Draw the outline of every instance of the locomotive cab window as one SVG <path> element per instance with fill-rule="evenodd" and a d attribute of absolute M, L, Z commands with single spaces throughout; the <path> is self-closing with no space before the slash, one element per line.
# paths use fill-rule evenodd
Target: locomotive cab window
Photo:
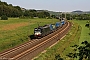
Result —
<path fill-rule="evenodd" d="M 41 30 L 39 29 L 35 29 L 34 32 L 41 32 Z"/>

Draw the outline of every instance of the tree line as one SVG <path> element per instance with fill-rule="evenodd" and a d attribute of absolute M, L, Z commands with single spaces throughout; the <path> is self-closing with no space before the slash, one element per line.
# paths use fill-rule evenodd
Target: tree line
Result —
<path fill-rule="evenodd" d="M 14 6 L 11 4 L 7 4 L 7 2 L 4 2 L 0 1 L 0 17 L 4 15 L 8 17 L 14 17 L 27 18 L 32 18 L 36 17 L 41 18 L 55 18 L 59 19 L 59 16 L 61 18 L 65 18 L 65 14 L 63 13 L 59 13 L 61 14 L 57 15 L 52 14 L 52 15 L 47 11 L 42 10 L 40 11 L 33 9 L 28 9 L 22 8 L 19 6 Z M 66 19 L 69 20 L 75 19 L 78 20 L 90 20 L 90 14 L 79 14 L 67 13 L 66 15 Z"/>
<path fill-rule="evenodd" d="M 78 20 L 90 20 L 90 14 L 74 14 L 76 15 L 71 15 L 72 18 Z"/>
<path fill-rule="evenodd" d="M 36 17 L 43 18 L 50 17 L 50 14 L 48 12 L 44 11 L 42 11 L 38 12 L 38 11 L 33 9 L 29 10 L 22 8 L 19 6 L 13 6 L 12 4 L 8 4 L 5 2 L 0 1 L 0 18 L 3 14 L 4 15 L 8 17 L 22 17 L 20 18 L 24 17 L 22 18 L 26 17 L 30 17 L 31 18 Z"/>
<path fill-rule="evenodd" d="M 90 20 L 90 14 L 89 13 L 87 14 L 80 14 L 76 13 L 78 14 L 67 13 L 66 16 L 67 20 L 74 20 L 72 19 L 81 20 Z M 60 17 L 65 17 L 65 14 L 61 14 Z"/>
<path fill-rule="evenodd" d="M 12 4 L 8 4 L 5 2 L 1 2 L 0 0 L 0 13 L 1 11 L 0 16 L 5 15 L 9 17 L 17 17 L 21 16 L 21 10 L 19 6 L 12 6 Z"/>

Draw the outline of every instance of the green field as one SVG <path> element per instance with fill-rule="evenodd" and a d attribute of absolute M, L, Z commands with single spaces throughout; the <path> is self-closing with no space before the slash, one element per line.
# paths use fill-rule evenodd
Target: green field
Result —
<path fill-rule="evenodd" d="M 9 48 L 13 47 L 29 40 L 28 36 L 32 34 L 33 34 L 33 29 L 39 25 L 37 24 L 41 25 L 39 26 L 52 23 L 56 23 L 55 22 L 60 20 L 52 19 L 25 19 L 13 18 L 9 18 L 9 19 L 8 21 L 2 20 L 0 20 L 0 51 L 2 51 Z M 71 59 L 66 56 L 66 55 L 71 52 L 73 52 L 73 49 L 69 46 L 75 45 L 73 44 L 78 44 L 80 45 L 82 41 L 87 40 L 89 43 L 90 41 L 90 35 L 88 34 L 90 31 L 86 26 L 85 28 L 85 25 L 88 20 L 84 21 L 84 20 L 79 21 L 81 20 L 72 20 L 71 23 L 72 21 L 73 25 L 68 34 L 66 34 L 66 37 L 64 39 L 60 40 L 60 42 L 51 48 L 49 49 L 50 48 L 45 49 L 48 51 L 46 53 L 42 53 L 36 60 L 53 60 L 55 59 L 55 55 L 57 54 L 61 54 L 59 55 L 65 60 L 69 60 Z"/>
<path fill-rule="evenodd" d="M 81 20 L 82 21 L 79 20 L 75 21 L 77 20 L 72 20 L 74 21 L 70 21 L 74 24 L 73 25 L 68 34 L 66 34 L 66 37 L 64 39 L 60 40 L 58 44 L 57 44 L 51 48 L 49 49 L 50 48 L 45 49 L 48 50 L 46 52 L 39 55 L 38 58 L 34 59 L 37 60 L 55 60 L 55 56 L 59 54 L 60 54 L 61 58 L 63 58 L 65 60 L 74 60 L 72 57 L 72 59 L 66 56 L 68 54 L 71 52 L 74 52 L 72 47 L 69 47 L 74 45 L 76 45 L 74 44 L 81 45 L 81 42 L 87 40 L 89 43 L 90 41 L 90 35 L 88 34 L 90 31 L 86 26 L 85 28 L 85 25 L 87 21 Z M 76 58 L 75 60 L 77 60 Z"/>
<path fill-rule="evenodd" d="M 60 21 L 59 20 L 53 19 L 25 19 L 13 18 L 9 18 L 9 20 L 0 20 L 0 51 L 2 51 L 9 48 L 13 47 L 20 44 L 29 40 L 29 37 L 28 36 L 33 34 L 34 28 L 37 27 L 39 26 L 37 25 L 41 26 L 46 24 L 55 23 L 56 21 Z"/>
<path fill-rule="evenodd" d="M 58 44 L 57 44 L 51 48 L 49 49 L 50 48 L 45 49 L 48 51 L 45 53 L 40 54 L 40 56 L 34 60 L 55 60 L 55 56 L 58 54 L 60 54 L 61 57 L 65 60 L 69 60 L 71 59 L 66 56 L 66 55 L 70 53 L 71 52 L 73 52 L 73 49 L 69 46 L 72 46 L 76 44 L 79 44 L 79 40 L 81 33 L 81 28 L 78 24 L 74 23 L 73 24 L 73 25 L 69 32 L 66 34 L 65 38 L 59 41 Z M 78 37 L 78 35 L 79 35 L 79 36 Z"/>
<path fill-rule="evenodd" d="M 80 44 L 81 42 L 86 40 L 86 41 L 90 42 L 90 34 L 89 36 L 90 31 L 89 28 L 85 27 L 85 24 L 88 23 L 86 22 L 90 20 L 76 20 L 78 21 L 74 20 L 74 22 L 80 24 L 80 25 L 82 28 L 81 34 L 79 42 Z"/>

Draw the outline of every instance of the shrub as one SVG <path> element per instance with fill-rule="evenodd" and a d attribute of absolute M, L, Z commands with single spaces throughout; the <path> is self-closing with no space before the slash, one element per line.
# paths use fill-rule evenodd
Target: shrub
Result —
<path fill-rule="evenodd" d="M 6 15 L 2 15 L 4 16 L 1 16 L 1 20 L 8 20 L 8 17 Z"/>

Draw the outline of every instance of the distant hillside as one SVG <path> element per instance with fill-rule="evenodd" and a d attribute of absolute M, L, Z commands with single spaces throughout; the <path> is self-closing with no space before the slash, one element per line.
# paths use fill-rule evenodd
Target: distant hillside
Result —
<path fill-rule="evenodd" d="M 85 13 L 90 13 L 90 11 L 86 11 Z"/>
<path fill-rule="evenodd" d="M 62 12 L 57 12 L 45 10 L 37 10 L 37 12 L 40 12 L 45 11 L 50 13 L 50 15 L 60 15 L 61 13 Z"/>
<path fill-rule="evenodd" d="M 84 11 L 77 10 L 72 12 L 76 12 L 79 13 Z"/>
<path fill-rule="evenodd" d="M 60 12 L 48 11 L 51 15 L 60 15 L 62 13 Z"/>
<path fill-rule="evenodd" d="M 75 10 L 77 11 L 73 11 L 70 13 L 77 14 L 89 14 L 90 12 L 90 11 L 85 11 Z"/>
<path fill-rule="evenodd" d="M 8 2 L 3 2 L 0 0 L 0 17 L 4 15 L 6 15 L 8 17 L 18 17 L 22 16 L 22 11 L 20 7 L 18 6 L 14 6 L 11 4 L 6 3 Z"/>
<path fill-rule="evenodd" d="M 84 11 L 77 10 L 76 11 L 72 11 L 73 14 L 82 14 L 83 12 Z"/>

